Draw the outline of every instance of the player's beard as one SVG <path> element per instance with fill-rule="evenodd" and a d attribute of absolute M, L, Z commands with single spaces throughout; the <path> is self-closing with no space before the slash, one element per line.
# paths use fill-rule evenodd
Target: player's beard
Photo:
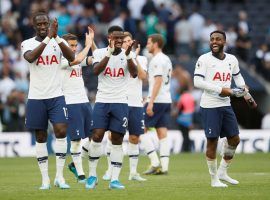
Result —
<path fill-rule="evenodd" d="M 212 52 L 212 56 L 213 55 L 216 57 L 221 57 L 219 56 L 223 53 L 224 45 L 219 45 L 218 50 L 219 51 L 214 51 L 212 47 L 210 47 Z"/>

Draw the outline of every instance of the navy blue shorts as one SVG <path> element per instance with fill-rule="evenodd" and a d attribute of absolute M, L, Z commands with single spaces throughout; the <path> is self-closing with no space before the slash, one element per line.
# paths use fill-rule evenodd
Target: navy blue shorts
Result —
<path fill-rule="evenodd" d="M 144 133 L 145 124 L 144 123 L 144 111 L 143 107 L 133 107 L 129 106 L 128 121 L 128 126 L 129 134 L 132 135 L 136 135 L 138 136 Z"/>
<path fill-rule="evenodd" d="M 169 103 L 154 103 L 153 108 L 154 115 L 151 117 L 146 114 L 146 110 L 148 103 L 147 103 L 144 108 L 145 112 L 145 127 L 148 128 L 153 128 L 151 127 L 160 128 L 164 127 L 168 128 L 168 126 L 170 118 L 170 114 L 171 104 Z"/>
<path fill-rule="evenodd" d="M 91 127 L 92 113 L 92 109 L 90 103 L 82 103 L 78 104 L 69 104 L 67 105 L 68 111 L 68 124 L 67 133 L 70 137 L 71 140 L 74 140 L 83 139 L 87 137 L 91 134 Z"/>
<path fill-rule="evenodd" d="M 26 107 L 26 117 L 25 121 L 26 127 L 30 130 L 47 130 L 48 126 L 48 121 L 49 119 L 52 124 L 63 123 L 67 123 L 68 121 L 68 116 L 67 109 L 65 101 L 64 96 L 60 96 L 58 97 L 47 99 L 28 99 Z"/>
<path fill-rule="evenodd" d="M 94 107 L 93 110 L 93 118 L 92 129 L 96 129 L 100 128 L 114 132 L 125 134 L 128 124 L 128 104 L 120 103 L 103 103 L 97 102 Z"/>
<path fill-rule="evenodd" d="M 237 120 L 234 112 L 231 106 L 224 106 L 226 107 L 208 108 L 200 108 L 203 123 L 204 127 L 205 134 L 207 138 L 230 137 L 234 136 L 239 134 L 239 132 Z"/>

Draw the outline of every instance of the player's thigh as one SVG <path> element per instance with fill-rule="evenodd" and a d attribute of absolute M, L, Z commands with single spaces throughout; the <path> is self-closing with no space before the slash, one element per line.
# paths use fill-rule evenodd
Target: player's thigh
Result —
<path fill-rule="evenodd" d="M 170 118 L 171 104 L 167 103 L 159 103 L 155 105 L 155 107 L 154 114 L 155 112 L 158 117 L 158 120 L 155 126 L 155 128 L 168 128 L 168 126 L 170 122 L 171 116 Z"/>
<path fill-rule="evenodd" d="M 222 123 L 222 113 L 220 110 L 220 108 L 202 108 L 201 106 L 200 111 L 201 114 L 204 130 L 206 138 L 218 138 L 220 135 Z"/>
<path fill-rule="evenodd" d="M 108 130 L 109 122 L 109 114 L 110 104 L 106 103 L 102 103 L 96 102 L 93 109 L 92 118 L 91 129 L 103 129 Z"/>
<path fill-rule="evenodd" d="M 45 103 L 44 100 L 28 99 L 26 107 L 26 114 L 25 123 L 26 127 L 30 130 L 47 130 L 48 126 L 48 121 L 47 108 Z"/>
<path fill-rule="evenodd" d="M 91 103 L 86 103 L 83 105 L 84 121 L 84 136 L 83 138 L 89 137 L 91 135 L 91 131 L 92 115 L 92 108 L 90 104 Z"/>
<path fill-rule="evenodd" d="M 145 129 L 144 120 L 143 107 L 129 107 L 128 120 L 128 125 L 129 135 L 136 135 L 138 136 L 144 133 L 144 127 Z"/>
<path fill-rule="evenodd" d="M 237 119 L 233 110 L 231 106 L 227 106 L 222 108 L 223 112 L 223 117 L 222 126 L 221 137 L 232 137 L 239 134 L 239 130 L 238 126 Z"/>
<path fill-rule="evenodd" d="M 68 121 L 67 134 L 70 136 L 71 140 L 75 140 L 79 139 L 84 138 L 84 117 L 82 111 L 82 104 L 69 104 L 68 106 L 67 104 L 68 114 Z"/>
<path fill-rule="evenodd" d="M 68 123 L 68 113 L 65 101 L 64 96 L 61 96 L 53 98 L 49 99 L 45 99 L 48 110 L 48 115 L 50 120 L 52 124 L 64 123 Z"/>
<path fill-rule="evenodd" d="M 128 123 L 128 104 L 120 103 L 111 103 L 110 106 L 110 114 L 109 129 L 111 132 L 115 132 L 123 134 L 125 134 L 127 129 Z"/>

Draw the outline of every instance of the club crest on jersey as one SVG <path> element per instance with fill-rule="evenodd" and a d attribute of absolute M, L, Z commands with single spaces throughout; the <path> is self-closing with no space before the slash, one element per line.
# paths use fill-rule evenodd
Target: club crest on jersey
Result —
<path fill-rule="evenodd" d="M 224 73 L 216 72 L 213 78 L 213 81 L 231 81 L 231 74 L 230 73 L 226 73 L 222 72 Z"/>
<path fill-rule="evenodd" d="M 107 66 L 104 71 L 103 75 L 105 76 L 109 75 L 107 76 L 114 77 L 123 77 L 125 76 L 124 69 L 122 68 L 111 68 L 108 66 Z"/>
<path fill-rule="evenodd" d="M 55 64 L 59 64 L 59 60 L 58 62 L 56 55 L 48 55 L 46 56 L 39 56 L 37 60 L 36 65 L 42 64 L 43 65 L 51 65 L 55 63 Z"/>

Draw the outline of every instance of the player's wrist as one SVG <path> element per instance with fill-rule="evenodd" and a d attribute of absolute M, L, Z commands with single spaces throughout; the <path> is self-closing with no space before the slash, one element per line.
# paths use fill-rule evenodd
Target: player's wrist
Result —
<path fill-rule="evenodd" d="M 110 57 L 112 54 L 114 50 L 114 48 L 110 47 L 109 45 L 107 49 L 106 57 Z"/>
<path fill-rule="evenodd" d="M 47 36 L 42 42 L 47 45 L 51 39 L 51 38 Z"/>
<path fill-rule="evenodd" d="M 61 39 L 58 35 L 55 37 L 55 41 L 59 44 L 64 41 L 62 39 L 62 37 Z"/>

